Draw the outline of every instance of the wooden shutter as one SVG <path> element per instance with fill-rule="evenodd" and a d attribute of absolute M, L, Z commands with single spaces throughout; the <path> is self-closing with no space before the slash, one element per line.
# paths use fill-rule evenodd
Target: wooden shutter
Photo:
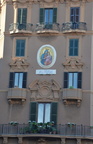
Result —
<path fill-rule="evenodd" d="M 16 56 L 20 56 L 20 40 L 16 40 Z"/>
<path fill-rule="evenodd" d="M 9 84 L 9 88 L 13 88 L 14 86 L 14 74 L 16 73 L 10 72 Z"/>
<path fill-rule="evenodd" d="M 75 22 L 79 22 L 80 13 L 80 9 L 81 8 L 77 7 L 75 9 Z"/>
<path fill-rule="evenodd" d="M 51 121 L 54 121 L 55 124 L 57 124 L 57 104 L 58 103 L 55 102 L 51 103 Z"/>
<path fill-rule="evenodd" d="M 21 51 L 20 54 L 21 52 L 20 56 L 25 56 L 25 40 L 21 40 L 20 43 Z"/>
<path fill-rule="evenodd" d="M 27 8 L 23 8 L 22 19 L 22 23 L 25 24 L 27 23 Z"/>
<path fill-rule="evenodd" d="M 25 56 L 25 40 L 16 40 L 16 56 Z"/>
<path fill-rule="evenodd" d="M 31 102 L 30 105 L 30 120 L 32 121 L 36 121 L 36 120 L 37 116 L 36 118 L 37 112 L 37 103 L 35 102 Z"/>
<path fill-rule="evenodd" d="M 64 72 L 64 88 L 68 88 L 68 72 Z"/>
<path fill-rule="evenodd" d="M 78 88 L 82 88 L 82 72 L 78 72 Z"/>
<path fill-rule="evenodd" d="M 79 40 L 77 39 L 70 39 L 69 42 L 69 56 L 78 56 L 78 44 Z"/>
<path fill-rule="evenodd" d="M 44 8 L 40 8 L 40 16 L 39 20 L 40 24 L 44 23 Z"/>
<path fill-rule="evenodd" d="M 53 11 L 53 23 L 56 23 L 57 21 L 57 8 L 54 8 Z"/>
<path fill-rule="evenodd" d="M 73 39 L 70 39 L 69 42 L 69 56 L 73 56 L 73 53 L 74 43 Z"/>
<path fill-rule="evenodd" d="M 21 8 L 18 8 L 18 12 L 17 21 L 20 25 L 21 15 Z"/>
<path fill-rule="evenodd" d="M 74 39 L 74 56 L 78 56 L 78 46 L 79 40 L 78 39 Z"/>
<path fill-rule="evenodd" d="M 26 88 L 27 78 L 27 72 L 24 72 L 23 75 L 23 83 L 22 88 Z"/>

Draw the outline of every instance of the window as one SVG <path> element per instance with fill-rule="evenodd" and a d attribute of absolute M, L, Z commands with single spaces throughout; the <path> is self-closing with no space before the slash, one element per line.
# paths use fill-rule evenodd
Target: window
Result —
<path fill-rule="evenodd" d="M 9 84 L 9 88 L 17 87 L 22 88 L 26 88 L 27 74 L 27 72 L 10 72 L 10 79 Z"/>
<path fill-rule="evenodd" d="M 50 122 L 50 105 L 51 107 L 50 103 L 39 103 L 38 106 L 38 120 L 36 121 L 41 122 L 47 123 L 45 122 Z"/>
<path fill-rule="evenodd" d="M 40 23 L 43 24 L 41 23 L 50 24 L 56 23 L 57 17 L 57 8 L 44 8 L 46 9 L 42 8 L 40 10 Z"/>
<path fill-rule="evenodd" d="M 70 39 L 69 42 L 69 56 L 78 56 L 78 51 L 79 39 Z"/>
<path fill-rule="evenodd" d="M 71 7 L 70 12 L 70 21 L 73 22 L 79 22 L 80 9 L 79 7 Z"/>
<path fill-rule="evenodd" d="M 81 88 L 82 80 L 82 72 L 65 72 L 64 75 L 64 88 L 71 88 L 69 87 L 77 88 Z"/>
<path fill-rule="evenodd" d="M 80 8 L 78 7 L 71 7 L 70 12 L 70 21 L 73 22 L 72 28 L 74 29 L 78 28 L 78 24 L 80 15 Z"/>
<path fill-rule="evenodd" d="M 27 17 L 27 8 L 18 8 L 18 12 L 17 21 L 19 25 L 18 24 L 18 29 L 22 30 L 20 29 L 26 29 Z"/>
<path fill-rule="evenodd" d="M 57 121 L 57 103 L 56 102 L 54 103 L 45 103 L 31 102 L 31 106 L 30 109 L 31 107 L 30 115 L 30 119 L 31 121 L 35 121 L 45 123 L 52 121 L 54 121 L 56 125 Z"/>
<path fill-rule="evenodd" d="M 16 57 L 20 57 L 25 56 L 25 40 L 19 39 L 17 39 L 16 42 Z"/>

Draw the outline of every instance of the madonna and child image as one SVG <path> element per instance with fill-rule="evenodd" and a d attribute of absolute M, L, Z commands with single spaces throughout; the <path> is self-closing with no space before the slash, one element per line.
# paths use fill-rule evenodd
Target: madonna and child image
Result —
<path fill-rule="evenodd" d="M 38 51 L 37 56 L 37 61 L 40 66 L 44 68 L 49 68 L 53 66 L 56 60 L 56 52 L 54 48 L 55 47 L 53 47 L 50 45 L 44 45 L 41 47 L 40 48 Z"/>

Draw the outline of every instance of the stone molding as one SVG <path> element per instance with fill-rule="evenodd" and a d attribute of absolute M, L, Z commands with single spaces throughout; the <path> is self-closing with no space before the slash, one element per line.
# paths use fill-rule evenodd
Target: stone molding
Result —
<path fill-rule="evenodd" d="M 17 3 L 23 4 L 30 3 L 49 3 L 47 4 L 54 3 L 72 3 L 76 4 L 77 3 L 88 2 L 92 2 L 93 0 L 69 0 L 71 1 L 67 0 L 1 0 L 1 2 L 2 6 L 4 3 L 10 3 L 8 4 Z"/>
<path fill-rule="evenodd" d="M 77 144 L 81 144 L 81 139 L 77 139 Z"/>
<path fill-rule="evenodd" d="M 18 137 L 18 144 L 22 144 L 23 142 L 23 141 L 22 137 Z"/>
<path fill-rule="evenodd" d="M 38 101 L 36 100 L 41 101 L 58 101 L 60 97 L 61 86 L 59 86 L 59 85 L 55 80 L 47 81 L 46 80 L 44 81 L 35 80 L 34 82 L 29 85 L 29 88 L 31 92 L 31 100 Z"/>
<path fill-rule="evenodd" d="M 26 71 L 29 65 L 29 63 L 27 63 L 27 60 L 22 58 L 16 58 L 18 59 L 13 59 L 11 63 L 9 64 L 10 68 L 10 70 L 15 71 Z"/>
<path fill-rule="evenodd" d="M 66 60 L 63 64 L 64 67 L 66 71 L 82 71 L 82 68 L 84 64 L 85 63 L 81 62 L 82 61 L 78 58 L 71 57 L 71 58 L 66 59 Z"/>
<path fill-rule="evenodd" d="M 45 139 L 43 138 L 39 138 L 37 142 L 37 144 L 46 144 L 47 143 Z"/>
<path fill-rule="evenodd" d="M 3 144 L 8 144 L 8 137 L 3 137 Z"/>
<path fill-rule="evenodd" d="M 61 138 L 61 144 L 66 144 L 65 138 Z"/>

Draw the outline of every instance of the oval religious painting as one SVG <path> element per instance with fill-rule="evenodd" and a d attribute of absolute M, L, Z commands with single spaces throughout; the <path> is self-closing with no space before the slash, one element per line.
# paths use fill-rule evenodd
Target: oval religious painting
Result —
<path fill-rule="evenodd" d="M 38 51 L 37 56 L 37 61 L 40 66 L 44 68 L 49 68 L 53 66 L 56 60 L 56 52 L 53 46 L 49 45 L 44 45 L 41 47 L 40 48 Z"/>

